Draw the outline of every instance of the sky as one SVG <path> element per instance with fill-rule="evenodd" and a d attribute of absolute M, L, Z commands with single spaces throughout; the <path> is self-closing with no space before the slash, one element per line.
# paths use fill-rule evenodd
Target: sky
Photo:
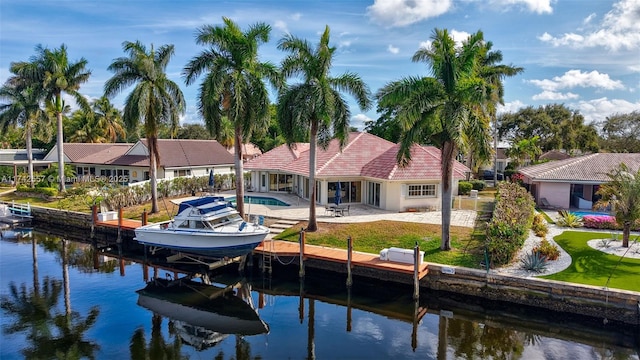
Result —
<path fill-rule="evenodd" d="M 588 123 L 600 123 L 610 116 L 640 110 L 640 0 L 323 0 L 237 1 L 95 0 L 1 0 L 0 5 L 0 82 L 5 83 L 12 62 L 30 60 L 38 44 L 52 49 L 66 44 L 71 62 L 85 58 L 92 73 L 91 79 L 80 88 L 80 92 L 92 100 L 103 95 L 104 82 L 114 74 L 106 69 L 115 58 L 125 56 L 121 46 L 124 41 L 140 41 L 147 46 L 175 45 L 175 53 L 167 68 L 167 75 L 181 87 L 188 105 L 182 123 L 203 123 L 197 109 L 197 92 L 202 76 L 192 85 L 186 86 L 181 72 L 187 62 L 206 48 L 195 43 L 195 33 L 204 25 L 222 25 L 222 17 L 229 17 L 244 30 L 260 21 L 271 26 L 270 40 L 259 48 L 260 60 L 278 65 L 285 54 L 277 48 L 277 42 L 287 33 L 316 44 L 327 25 L 330 29 L 330 45 L 336 47 L 331 74 L 337 76 L 347 72 L 358 73 L 374 94 L 387 83 L 409 76 L 430 76 L 429 67 L 423 62 L 414 63 L 410 59 L 418 49 L 428 45 L 435 28 L 448 29 L 459 42 L 479 29 L 503 56 L 503 63 L 525 68 L 523 73 L 506 79 L 503 112 L 514 112 L 523 107 L 559 103 L 580 112 Z M 377 120 L 376 106 L 363 112 L 349 95 L 344 96 L 350 102 L 351 125 L 363 130 L 365 120 Z M 122 108 L 128 89 L 111 100 L 117 107 Z M 270 89 L 274 103 L 276 92 Z"/>

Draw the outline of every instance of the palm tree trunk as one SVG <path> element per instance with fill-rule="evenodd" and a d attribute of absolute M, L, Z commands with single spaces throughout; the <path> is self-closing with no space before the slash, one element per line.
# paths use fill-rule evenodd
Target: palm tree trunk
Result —
<path fill-rule="evenodd" d="M 493 176 L 493 180 L 494 188 L 497 184 L 497 162 L 498 158 L 497 151 L 498 133 L 497 128 L 497 118 L 494 114 L 493 116 L 494 120 L 494 132 L 493 136 L 494 146 Z M 503 175 L 503 179 L 504 181 L 504 177 Z"/>
<path fill-rule="evenodd" d="M 441 250 L 451 250 L 450 239 L 450 231 L 452 199 L 452 182 L 453 158 L 456 148 L 452 142 L 449 141 L 444 143 L 441 156 L 442 184 L 442 202 L 441 206 L 442 216 L 441 243 Z"/>
<path fill-rule="evenodd" d="M 69 276 L 68 263 L 67 244 L 67 240 L 63 238 L 62 241 L 62 256 L 63 278 L 64 295 L 65 305 L 65 313 L 67 316 L 67 321 L 71 320 L 69 317 L 71 314 L 70 291 Z"/>
<path fill-rule="evenodd" d="M 245 214 L 244 209 L 244 176 L 242 156 L 243 134 L 241 125 L 237 125 L 235 129 L 235 135 L 234 141 L 235 155 L 234 162 L 235 160 L 236 186 L 236 199 L 237 209 L 241 217 L 244 218 Z"/>
<path fill-rule="evenodd" d="M 59 109 L 56 114 L 57 118 L 57 149 L 59 173 L 58 172 L 59 182 L 59 191 L 64 193 L 65 189 L 64 166 L 63 134 L 63 120 L 62 113 Z"/>
<path fill-rule="evenodd" d="M 311 121 L 310 138 L 310 146 L 309 169 L 309 177 L 310 195 L 309 202 L 310 200 L 309 217 L 308 226 L 306 230 L 312 232 L 317 231 L 318 228 L 316 216 L 316 164 L 317 138 L 318 126 L 317 121 Z"/>
<path fill-rule="evenodd" d="M 28 166 L 28 174 L 30 187 L 33 188 L 34 186 L 33 162 L 32 147 L 32 131 L 31 127 L 28 123 L 25 130 L 26 132 L 26 142 Z"/>
<path fill-rule="evenodd" d="M 631 226 L 631 222 L 625 221 L 623 225 L 623 234 L 622 245 L 624 248 L 628 248 L 629 246 L 629 242 Z"/>
<path fill-rule="evenodd" d="M 153 140 L 149 139 L 149 148 L 150 164 L 149 173 L 150 177 L 151 197 L 152 204 L 151 213 L 158 213 L 158 203 L 157 198 L 158 198 L 157 175 L 157 167 L 156 156 L 155 154 L 158 149 L 154 149 L 155 143 L 154 141 L 152 146 L 152 141 Z"/>

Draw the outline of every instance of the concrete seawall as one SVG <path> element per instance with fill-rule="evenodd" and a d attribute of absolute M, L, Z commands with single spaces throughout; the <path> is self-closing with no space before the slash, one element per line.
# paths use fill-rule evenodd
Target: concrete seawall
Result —
<path fill-rule="evenodd" d="M 525 305 L 559 312 L 586 316 L 605 321 L 613 321 L 636 326 L 640 326 L 640 293 L 636 292 L 567 283 L 536 278 L 525 278 L 496 274 L 482 270 L 434 264 L 429 264 L 428 273 L 420 282 L 420 287 L 424 288 Z M 32 214 L 38 225 L 49 224 L 57 235 L 64 235 L 65 230 L 86 234 L 87 241 L 91 240 L 92 219 L 90 213 L 86 213 L 38 207 L 32 207 Z M 362 277 L 407 284 L 413 283 L 411 276 L 386 273 L 382 271 L 362 268 L 353 268 L 353 274 Z M 306 267 L 326 270 L 346 274 L 347 270 L 346 264 L 334 263 L 315 259 L 304 263 Z M 114 245 L 117 239 L 118 228 L 99 226 L 94 229 L 94 239 Z M 134 249 L 140 247 L 132 240 L 135 233 L 131 230 L 123 229 L 120 233 L 124 249 Z M 297 261 L 293 261 L 290 267 L 297 267 Z"/>

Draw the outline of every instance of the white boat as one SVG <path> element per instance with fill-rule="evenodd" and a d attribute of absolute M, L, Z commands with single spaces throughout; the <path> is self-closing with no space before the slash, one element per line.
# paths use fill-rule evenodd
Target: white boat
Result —
<path fill-rule="evenodd" d="M 234 207 L 222 197 L 213 197 L 209 196 L 182 202 L 179 206 L 178 213 L 173 219 L 169 221 L 142 226 L 135 229 L 135 240 L 142 244 L 157 247 L 171 249 L 177 251 L 218 258 L 239 256 L 248 254 L 263 241 L 269 232 L 268 227 L 254 223 L 245 222 Z"/>

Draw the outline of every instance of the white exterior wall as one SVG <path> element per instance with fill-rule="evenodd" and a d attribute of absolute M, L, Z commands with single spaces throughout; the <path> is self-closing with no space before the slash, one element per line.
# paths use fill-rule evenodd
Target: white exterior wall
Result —
<path fill-rule="evenodd" d="M 561 207 L 567 209 L 570 207 L 570 183 L 537 182 L 536 181 L 538 196 L 538 201 L 542 198 L 546 198 L 551 205 Z"/>

